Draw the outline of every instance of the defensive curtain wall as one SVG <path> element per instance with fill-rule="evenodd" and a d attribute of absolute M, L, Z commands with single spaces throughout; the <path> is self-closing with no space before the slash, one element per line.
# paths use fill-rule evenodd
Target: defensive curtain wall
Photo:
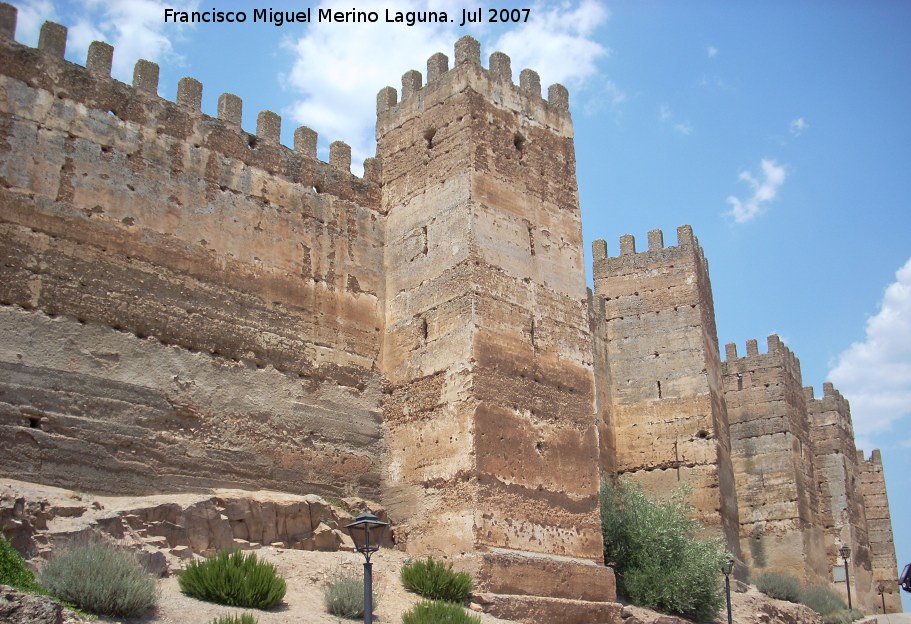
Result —
<path fill-rule="evenodd" d="M 453 62 L 440 53 L 377 97 L 377 157 L 366 161 L 363 178 L 350 174 L 350 148 L 333 142 L 328 163 L 317 160 L 315 131 L 298 127 L 292 150 L 280 144 L 280 117 L 260 112 L 255 134 L 241 129 L 241 98 L 223 93 L 215 118 L 200 112 L 202 85 L 189 77 L 180 80 L 175 103 L 158 97 L 158 67 L 139 60 L 130 86 L 110 78 L 112 47 L 93 42 L 84 67 L 64 60 L 66 28 L 47 22 L 36 50 L 14 42 L 16 9 L 0 3 L 0 444 L 0 474 L 100 493 L 139 494 L 223 486 L 327 494 L 357 493 L 387 505 L 400 546 L 413 553 L 445 556 L 476 575 L 488 610 L 529 621 L 610 622 L 618 618 L 611 571 L 603 566 L 597 491 L 601 475 L 633 478 L 659 496 L 689 483 L 697 515 L 746 566 L 789 571 L 808 579 L 833 579 L 841 543 L 852 546 L 852 593 L 869 606 L 878 580 L 895 581 L 895 560 L 881 462 L 857 457 L 847 402 L 803 394 L 797 359 L 774 338 L 762 356 L 751 341 L 746 358 L 720 358 L 707 261 L 689 226 L 679 228 L 677 244 L 666 248 L 660 231 L 649 233 L 649 250 L 637 253 L 628 235 L 615 258 L 596 240 L 594 293 L 586 292 L 568 91 L 554 84 L 543 99 L 537 73 L 523 69 L 516 85 L 508 56 L 495 52 L 483 68 L 477 41 L 459 39 Z M 896 589 L 886 604 L 900 609 Z"/>

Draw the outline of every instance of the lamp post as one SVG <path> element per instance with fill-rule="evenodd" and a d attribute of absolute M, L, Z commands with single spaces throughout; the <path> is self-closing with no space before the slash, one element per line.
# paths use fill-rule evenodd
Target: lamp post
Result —
<path fill-rule="evenodd" d="M 732 610 L 730 586 L 730 581 L 729 577 L 734 567 L 734 558 L 731 553 L 727 553 L 725 560 L 722 564 L 721 569 L 725 577 L 725 586 L 727 610 L 728 624 L 733 624 L 732 615 Z"/>
<path fill-rule="evenodd" d="M 372 565 L 370 558 L 373 553 L 379 550 L 388 523 L 382 521 L 366 509 L 351 523 L 345 527 L 355 544 L 355 549 L 365 556 L 364 571 L 364 624 L 372 624 L 373 620 L 372 615 Z"/>
<path fill-rule="evenodd" d="M 885 591 L 885 586 L 883 582 L 880 582 L 877 587 L 877 593 L 881 596 L 883 613 L 884 615 L 886 612 L 885 599 L 884 595 Z"/>
<path fill-rule="evenodd" d="M 851 551 L 850 547 L 846 544 L 841 547 L 839 552 L 843 560 L 846 579 L 846 584 L 848 604 L 849 611 L 852 609 L 852 605 L 850 585 L 850 576 L 848 566 L 848 558 L 850 557 Z"/>

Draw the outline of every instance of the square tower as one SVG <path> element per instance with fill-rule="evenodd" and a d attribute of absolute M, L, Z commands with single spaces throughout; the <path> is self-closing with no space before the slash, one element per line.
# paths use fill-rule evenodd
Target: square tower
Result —
<path fill-rule="evenodd" d="M 724 538 L 727 548 L 739 558 L 737 495 L 731 465 L 728 420 L 722 389 L 722 377 L 708 264 L 689 225 L 678 227 L 676 246 L 665 247 L 660 229 L 649 232 L 648 250 L 637 254 L 633 235 L 620 237 L 620 256 L 608 257 L 606 244 L 602 239 L 593 243 L 595 296 L 602 301 L 594 308 L 605 317 L 597 323 L 600 340 L 605 341 L 610 373 L 599 371 L 596 380 L 610 384 L 610 391 L 598 394 L 610 397 L 611 407 L 609 417 L 613 425 L 616 472 L 622 477 L 636 479 L 651 494 L 668 497 L 684 484 L 691 486 L 696 518 L 712 533 Z"/>
<path fill-rule="evenodd" d="M 454 68 L 441 53 L 429 58 L 426 85 L 416 70 L 403 75 L 401 100 L 388 86 L 378 96 L 377 136 L 386 218 L 386 294 L 382 365 L 389 386 L 384 414 L 390 456 L 385 499 L 410 552 L 451 557 L 461 566 L 474 569 L 491 611 L 508 617 L 529 600 L 561 622 L 607 621 L 615 615 L 612 573 L 604 567 L 599 514 L 598 432 L 593 415 L 593 373 L 572 130 L 566 88 L 554 84 L 542 100 L 538 76 L 532 70 L 522 70 L 519 86 L 513 84 L 509 57 L 498 52 L 491 56 L 489 69 L 481 68 L 479 42 L 466 36 L 457 42 Z M 567 600 L 586 601 L 575 615 Z"/>
<path fill-rule="evenodd" d="M 756 339 L 747 340 L 745 357 L 738 357 L 735 343 L 726 344 L 726 360 L 723 364 L 725 398 L 730 423 L 732 459 L 738 495 L 741 544 L 746 561 L 754 572 L 773 570 L 794 576 L 811 585 L 823 584 L 828 578 L 822 530 L 818 522 L 817 480 L 799 360 L 781 341 L 777 335 L 769 335 L 767 353 L 760 354 Z"/>

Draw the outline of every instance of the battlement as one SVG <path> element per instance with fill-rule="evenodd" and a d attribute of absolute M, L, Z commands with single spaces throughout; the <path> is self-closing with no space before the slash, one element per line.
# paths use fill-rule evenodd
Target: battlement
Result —
<path fill-rule="evenodd" d="M 0 3 L 0 64 L 4 76 L 47 91 L 62 99 L 69 99 L 88 108 L 102 111 L 122 121 L 155 128 L 156 132 L 187 140 L 275 175 L 280 175 L 319 192 L 326 191 L 346 197 L 365 194 L 366 186 L 379 181 L 379 163 L 374 159 L 365 160 L 363 179 L 351 174 L 351 148 L 341 141 L 331 143 L 329 163 L 317 159 L 317 132 L 303 125 L 295 131 L 293 149 L 280 144 L 281 117 L 270 110 L 259 112 L 255 134 L 241 128 L 243 101 L 237 95 L 226 93 L 219 96 L 216 117 L 211 117 L 201 112 L 203 84 L 189 76 L 179 80 L 175 102 L 158 97 L 159 65 L 142 58 L 135 64 L 132 85 L 127 85 L 111 77 L 114 47 L 104 42 L 96 41 L 89 46 L 85 66 L 66 61 L 67 27 L 53 22 L 44 22 L 36 49 L 14 41 L 17 22 L 17 9 L 8 3 Z M 375 204 L 361 198 L 360 203 Z"/>
<path fill-rule="evenodd" d="M 831 382 L 824 382 L 823 387 L 823 395 L 819 399 L 815 398 L 813 386 L 803 388 L 804 396 L 807 402 L 807 407 L 811 420 L 819 424 L 826 422 L 834 423 L 842 430 L 853 439 L 853 426 L 849 402 Z"/>
<path fill-rule="evenodd" d="M 708 262 L 699 243 L 698 239 L 693 233 L 691 225 L 682 225 L 677 228 L 677 245 L 665 247 L 663 232 L 659 229 L 655 229 L 648 232 L 648 249 L 643 251 L 637 251 L 635 237 L 631 234 L 623 234 L 619 240 L 620 253 L 616 256 L 610 256 L 607 243 L 602 238 L 592 242 L 592 252 L 595 277 L 625 266 L 643 266 L 652 262 L 668 260 L 683 254 L 695 254 L 698 262 L 706 273 L 708 272 Z"/>
<path fill-rule="evenodd" d="M 569 93 L 563 85 L 555 84 L 549 86 L 546 100 L 542 97 L 540 76 L 534 70 L 524 69 L 520 72 L 518 85 L 514 84 L 510 57 L 502 52 L 495 52 L 490 55 L 487 70 L 481 66 L 480 43 L 470 36 L 465 36 L 456 41 L 454 66 L 450 69 L 448 56 L 442 53 L 433 54 L 427 61 L 426 82 L 420 71 L 411 70 L 403 74 L 401 81 L 401 98 L 394 87 L 388 86 L 379 91 L 377 97 L 377 130 L 378 136 L 386 129 L 399 125 L 403 120 L 417 116 L 449 95 L 460 92 L 468 86 L 497 104 L 521 114 L 565 136 L 572 136 L 572 125 L 569 112 Z"/>
<path fill-rule="evenodd" d="M 740 373 L 749 368 L 763 368 L 771 366 L 780 366 L 790 375 L 801 382 L 802 378 L 799 359 L 781 340 L 777 334 L 772 334 L 767 337 L 767 353 L 759 353 L 758 342 L 755 338 L 746 341 L 746 355 L 738 356 L 737 345 L 733 343 L 725 344 L 725 370 L 727 374 Z"/>

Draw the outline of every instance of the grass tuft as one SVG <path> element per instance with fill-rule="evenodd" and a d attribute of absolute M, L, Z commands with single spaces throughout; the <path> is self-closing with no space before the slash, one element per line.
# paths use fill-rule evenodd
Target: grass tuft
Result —
<path fill-rule="evenodd" d="M 255 553 L 246 553 L 236 551 L 222 551 L 202 561 L 191 561 L 177 579 L 182 593 L 201 600 L 231 606 L 262 609 L 268 609 L 280 603 L 287 589 L 285 580 L 279 575 L 272 564 L 258 559 Z"/>

